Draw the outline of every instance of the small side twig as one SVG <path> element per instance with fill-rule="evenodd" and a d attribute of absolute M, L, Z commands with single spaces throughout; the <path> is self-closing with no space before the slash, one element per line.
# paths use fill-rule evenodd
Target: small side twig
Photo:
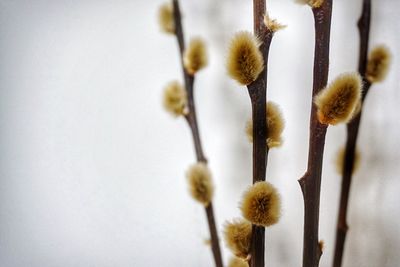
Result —
<path fill-rule="evenodd" d="M 265 0 L 253 0 L 254 34 L 259 38 L 262 43 L 260 48 L 264 61 L 264 69 L 256 80 L 248 86 L 248 90 L 252 105 L 253 135 L 253 183 L 260 181 L 265 181 L 266 177 L 266 171 L 268 155 L 269 151 L 266 142 L 266 137 L 268 133 L 266 118 L 266 107 L 267 99 L 266 95 L 267 91 L 267 67 L 269 50 L 273 35 L 273 32 L 268 29 L 264 23 L 264 17 L 266 13 L 266 5 Z M 252 227 L 252 234 L 250 252 L 251 256 L 250 263 L 250 267 L 264 267 L 265 243 L 265 228 L 261 226 L 257 226 L 253 224 Z"/>
<path fill-rule="evenodd" d="M 178 0 L 173 0 L 173 9 L 175 28 L 175 32 L 177 39 L 179 47 L 181 62 L 185 85 L 186 90 L 188 99 L 188 109 L 189 111 L 185 118 L 191 130 L 193 138 L 197 161 L 200 162 L 207 163 L 207 160 L 203 151 L 202 147 L 196 115 L 196 111 L 195 107 L 193 90 L 194 80 L 194 76 L 190 75 L 185 69 L 183 60 L 184 56 L 183 56 L 185 49 L 185 43 L 183 30 L 181 20 L 181 14 Z M 219 240 L 216 227 L 215 219 L 212 202 L 205 207 L 205 209 L 210 233 L 211 241 L 211 245 L 214 259 L 216 267 L 223 267 L 222 255 L 220 249 Z"/>
<path fill-rule="evenodd" d="M 318 267 L 322 251 L 319 241 L 319 212 L 320 196 L 321 180 L 323 157 L 327 126 L 322 124 L 318 121 L 316 105 L 312 102 L 310 124 L 309 150 L 308 159 L 308 167 L 306 173 L 299 181 L 303 193 L 304 201 L 304 226 L 303 249 L 303 267 Z M 313 11 L 315 23 L 315 44 L 314 59 L 313 90 L 312 97 L 314 98 L 327 84 L 328 77 L 329 63 L 330 31 L 331 26 L 332 0 L 324 0 L 320 7 L 314 7 Z"/>
<path fill-rule="evenodd" d="M 356 146 L 362 113 L 362 107 L 359 113 L 351 122 L 347 124 L 347 137 L 345 151 L 344 162 L 342 172 L 342 181 L 340 197 L 339 212 L 336 234 L 336 240 L 334 256 L 333 267 L 342 267 L 342 262 L 345 242 L 348 229 L 347 220 L 348 203 L 352 178 L 355 159 Z M 363 3 L 362 13 L 358 23 L 360 39 L 359 63 L 358 70 L 363 79 L 364 86 L 362 94 L 362 99 L 361 106 L 363 104 L 371 85 L 371 83 L 367 80 L 365 76 L 367 65 L 370 27 L 371 13 L 371 0 L 364 0 Z"/>

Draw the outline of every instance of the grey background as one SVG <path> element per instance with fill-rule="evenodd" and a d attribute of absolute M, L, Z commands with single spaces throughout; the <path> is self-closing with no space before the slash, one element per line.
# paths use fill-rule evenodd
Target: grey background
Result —
<path fill-rule="evenodd" d="M 204 241 L 208 236 L 204 210 L 188 196 L 184 172 L 194 160 L 191 136 L 184 121 L 172 119 L 161 107 L 162 88 L 168 81 L 181 78 L 175 39 L 159 32 L 156 16 L 160 1 L 115 0 L 0 0 L 0 267 L 111 266 L 212 266 L 211 254 Z M 387 81 L 373 87 L 367 100 L 359 142 L 362 153 L 361 168 L 354 179 L 349 216 L 350 229 L 344 266 L 371 267 L 394 267 L 400 265 L 399 210 L 399 120 L 398 104 L 400 100 L 397 53 L 400 49 L 398 14 L 400 2 L 395 0 L 374 0 L 371 45 L 386 43 L 395 55 Z M 186 36 L 202 36 L 209 45 L 210 66 L 200 73 L 196 82 L 196 97 L 201 134 L 216 184 L 215 209 L 219 231 L 226 219 L 239 216 L 238 203 L 242 193 L 251 181 L 251 149 L 242 130 L 251 111 L 246 90 L 228 78 L 224 67 L 227 46 L 231 37 L 237 30 L 252 30 L 252 1 L 226 0 L 204 0 L 200 1 L 182 1 Z M 267 230 L 267 262 L 269 266 L 301 266 L 303 205 L 298 181 L 306 167 L 310 97 L 312 83 L 313 43 L 313 20 L 310 10 L 287 0 L 270 0 L 268 5 L 271 15 L 289 26 L 275 36 L 271 47 L 269 88 L 268 97 L 281 105 L 287 122 L 284 147 L 271 151 L 267 177 L 279 190 L 283 200 L 283 215 L 280 223 Z M 330 77 L 356 69 L 358 54 L 358 34 L 356 23 L 360 13 L 361 1 L 335 0 L 333 15 Z M 327 245 L 320 266 L 331 266 L 340 179 L 335 171 L 334 160 L 337 151 L 344 141 L 345 126 L 329 128 L 326 148 L 322 189 L 320 235 Z M 224 247 L 224 258 L 228 260 L 229 253 Z"/>

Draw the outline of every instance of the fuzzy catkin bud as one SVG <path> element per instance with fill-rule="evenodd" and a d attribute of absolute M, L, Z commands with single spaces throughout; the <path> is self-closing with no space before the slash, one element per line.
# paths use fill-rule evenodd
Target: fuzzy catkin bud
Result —
<path fill-rule="evenodd" d="M 314 102 L 318 109 L 318 118 L 320 123 L 334 125 L 340 123 L 347 123 L 351 119 L 358 104 L 361 98 L 361 92 L 362 84 L 361 77 L 356 73 L 345 73 L 338 77 L 315 97 Z"/>
<path fill-rule="evenodd" d="M 274 187 L 268 182 L 262 181 L 254 184 L 245 192 L 241 206 L 242 216 L 255 225 L 267 227 L 277 223 L 279 219 L 280 215 L 280 199 L 279 195 Z"/>
<path fill-rule="evenodd" d="M 229 260 L 229 264 L 228 267 L 249 267 L 249 266 L 248 262 L 236 257 L 232 257 L 230 261 Z"/>
<path fill-rule="evenodd" d="M 391 59 L 391 55 L 389 50 L 386 46 L 382 45 L 374 48 L 371 52 L 368 59 L 366 74 L 366 78 L 367 78 L 369 82 L 373 83 L 375 82 L 379 82 L 383 81 L 386 77 L 389 69 Z"/>
<path fill-rule="evenodd" d="M 252 227 L 251 223 L 242 219 L 234 220 L 225 224 L 224 234 L 225 240 L 227 246 L 235 256 L 240 257 L 238 258 L 246 259 L 250 253 L 251 237 L 252 231 Z"/>
<path fill-rule="evenodd" d="M 238 32 L 233 38 L 230 45 L 229 50 L 227 61 L 227 67 L 228 73 L 231 77 L 233 79 L 237 81 L 243 85 L 247 85 L 255 81 L 263 69 L 264 67 L 264 63 L 262 55 L 259 49 L 260 41 L 252 34 L 248 32 Z"/>
<path fill-rule="evenodd" d="M 272 32 L 275 32 L 282 29 L 286 27 L 286 25 L 281 24 L 275 19 L 271 19 L 268 13 L 266 13 L 264 17 L 264 23 L 267 29 L 268 29 Z"/>
<path fill-rule="evenodd" d="M 186 70 L 189 74 L 193 75 L 198 71 L 202 69 L 206 66 L 208 62 L 206 45 L 205 44 L 200 38 L 193 38 L 186 49 L 184 53 L 184 65 Z"/>
<path fill-rule="evenodd" d="M 175 27 L 173 7 L 171 3 L 169 2 L 168 2 L 161 5 L 158 12 L 158 20 L 161 30 L 166 33 L 173 34 L 175 33 Z"/>
<path fill-rule="evenodd" d="M 345 161 L 345 148 L 341 148 L 338 152 L 337 154 L 336 161 L 336 170 L 340 175 L 342 174 Z M 361 158 L 360 152 L 357 148 L 355 151 L 353 167 L 353 174 L 358 170 L 360 166 Z"/>
<path fill-rule="evenodd" d="M 267 144 L 268 148 L 272 148 L 281 146 L 283 141 L 281 136 L 285 126 L 285 122 L 281 111 L 278 105 L 271 101 L 267 101 L 267 108 L 266 113 L 268 133 L 267 140 Z M 251 118 L 246 125 L 246 134 L 250 142 L 253 142 L 253 123 Z"/>
<path fill-rule="evenodd" d="M 187 101 L 187 95 L 185 90 L 178 81 L 174 81 L 172 82 L 171 82 L 166 86 L 164 90 L 163 101 L 164 108 L 173 115 L 176 116 L 185 115 L 186 111 Z"/>
<path fill-rule="evenodd" d="M 201 203 L 205 206 L 208 206 L 211 201 L 213 196 L 214 188 L 212 182 L 211 172 L 210 171 L 205 163 L 196 163 L 190 167 L 186 174 L 188 180 L 190 193 L 193 198 L 197 201 Z"/>

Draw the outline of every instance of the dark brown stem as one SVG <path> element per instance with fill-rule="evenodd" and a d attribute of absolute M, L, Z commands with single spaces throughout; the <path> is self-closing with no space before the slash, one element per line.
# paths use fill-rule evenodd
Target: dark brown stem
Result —
<path fill-rule="evenodd" d="M 346 235 L 348 230 L 347 217 L 348 203 L 351 185 L 353 171 L 355 158 L 356 146 L 362 114 L 362 108 L 360 112 L 347 126 L 347 136 L 344 160 L 342 172 L 342 181 L 340 197 L 339 212 L 337 225 L 335 249 L 334 256 L 333 267 L 341 267 L 343 257 Z M 364 0 L 361 17 L 358 22 L 358 26 L 360 35 L 359 74 L 363 77 L 364 85 L 362 97 L 362 106 L 371 85 L 365 77 L 367 63 L 371 14 L 371 0 Z"/>
<path fill-rule="evenodd" d="M 308 165 L 307 172 L 299 181 L 303 193 L 304 201 L 304 226 L 303 249 L 303 267 L 318 267 L 322 252 L 319 242 L 319 214 L 320 196 L 321 180 L 323 157 L 327 126 L 319 123 L 317 116 L 317 108 L 312 101 L 310 124 L 309 151 L 308 158 Z M 320 8 L 313 8 L 315 24 L 315 46 L 314 59 L 313 88 L 312 99 L 326 86 L 328 78 L 329 64 L 330 30 L 331 26 L 332 0 L 325 0 Z"/>
<path fill-rule="evenodd" d="M 188 74 L 184 66 L 183 61 L 183 56 L 185 48 L 185 43 L 183 29 L 181 19 L 181 14 L 178 0 L 173 0 L 174 19 L 175 27 L 175 32 L 177 39 L 179 47 L 181 63 L 185 84 L 188 100 L 188 108 L 189 112 L 185 117 L 191 130 L 193 138 L 197 161 L 200 162 L 207 163 L 207 160 L 204 154 L 202 147 L 197 120 L 195 107 L 193 87 L 194 83 L 194 76 Z M 223 263 L 222 258 L 217 230 L 215 220 L 212 203 L 205 207 L 210 234 L 211 240 L 211 245 L 214 259 L 216 267 L 223 267 Z"/>
<path fill-rule="evenodd" d="M 265 181 L 265 179 L 268 155 L 268 150 L 266 142 L 267 132 L 268 132 L 266 120 L 266 105 L 267 99 L 266 95 L 267 89 L 267 67 L 269 50 L 273 35 L 273 32 L 267 29 L 263 21 L 266 10 L 266 5 L 265 0 L 253 0 L 254 34 L 259 38 L 262 43 L 260 48 L 264 61 L 264 69 L 256 80 L 248 86 L 252 107 L 253 133 L 253 183 L 260 181 Z M 251 255 L 250 266 L 253 267 L 264 267 L 265 259 L 265 228 L 254 225 L 252 227 Z"/>

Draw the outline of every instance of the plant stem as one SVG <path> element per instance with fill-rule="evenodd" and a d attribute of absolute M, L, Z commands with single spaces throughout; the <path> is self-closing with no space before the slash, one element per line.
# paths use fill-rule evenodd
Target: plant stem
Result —
<path fill-rule="evenodd" d="M 321 180 L 323 157 L 327 126 L 320 123 L 317 117 L 317 109 L 312 100 L 311 109 L 308 166 L 306 173 L 299 181 L 303 193 L 304 201 L 304 226 L 303 249 L 303 267 L 317 267 L 322 253 L 318 235 L 319 229 L 319 212 L 320 196 Z M 315 42 L 314 61 L 313 88 L 312 99 L 327 85 L 329 65 L 330 30 L 331 24 L 332 4 L 332 0 L 324 0 L 323 4 L 318 8 L 313 8 L 315 24 Z"/>
<path fill-rule="evenodd" d="M 342 181 L 340 197 L 339 212 L 336 235 L 336 240 L 334 256 L 333 267 L 342 267 L 342 262 L 347 231 L 348 231 L 347 218 L 348 203 L 352 178 L 355 158 L 356 145 L 357 141 L 362 114 L 362 108 L 360 112 L 350 123 L 347 124 L 347 136 L 344 160 L 342 172 Z M 371 85 L 365 77 L 365 75 L 367 64 L 369 38 L 371 14 L 371 0 L 364 0 L 363 3 L 362 13 L 358 22 L 358 26 L 360 35 L 360 44 L 359 65 L 358 70 L 364 81 L 364 86 L 362 96 L 362 106 Z"/>
<path fill-rule="evenodd" d="M 174 19 L 175 27 L 175 33 L 177 38 L 180 54 L 181 63 L 185 84 L 188 100 L 188 105 L 189 113 L 185 117 L 188 124 L 191 130 L 194 143 L 195 150 L 197 161 L 200 162 L 207 163 L 207 160 L 204 154 L 202 147 L 198 124 L 197 121 L 193 90 L 194 80 L 194 76 L 189 75 L 184 66 L 183 61 L 183 56 L 185 49 L 185 43 L 184 36 L 181 19 L 181 14 L 178 0 L 173 0 Z M 213 255 L 216 267 L 223 267 L 223 264 L 218 235 L 216 227 L 215 219 L 212 202 L 204 208 L 206 213 L 210 234 L 211 240 L 211 244 Z"/>
<path fill-rule="evenodd" d="M 259 38 L 262 43 L 260 48 L 264 61 L 264 69 L 256 80 L 248 86 L 252 107 L 253 133 L 253 183 L 260 181 L 265 181 L 268 153 L 268 148 L 266 142 L 267 132 L 268 132 L 266 120 L 266 107 L 267 99 L 266 95 L 267 89 L 267 67 L 270 44 L 272 40 L 273 34 L 264 24 L 264 18 L 266 10 L 266 5 L 265 0 L 253 0 L 254 34 Z M 252 267 L 264 267 L 265 258 L 265 228 L 252 224 L 251 254 L 250 265 Z"/>

